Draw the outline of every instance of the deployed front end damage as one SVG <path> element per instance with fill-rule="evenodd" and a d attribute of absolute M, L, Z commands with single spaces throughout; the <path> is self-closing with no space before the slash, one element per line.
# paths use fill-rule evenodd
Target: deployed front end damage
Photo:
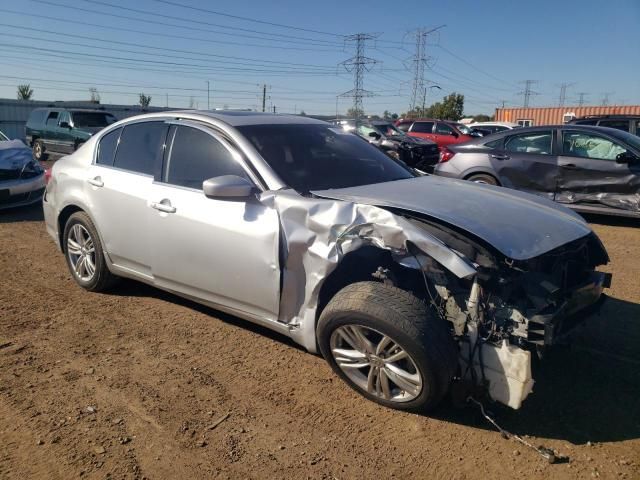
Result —
<path fill-rule="evenodd" d="M 584 309 L 596 307 L 610 281 L 609 275 L 595 271 L 595 267 L 608 261 L 607 254 L 595 235 L 590 233 L 532 258 L 510 258 L 481 239 L 459 228 L 416 213 L 343 200 L 301 196 L 290 190 L 264 193 L 260 201 L 278 211 L 282 227 L 283 269 L 280 321 L 288 323 L 292 338 L 309 350 L 316 352 L 315 327 L 319 312 L 323 305 L 323 289 L 343 262 L 349 274 L 360 266 L 344 260 L 352 254 L 369 250 L 384 252 L 391 261 L 365 271 L 368 278 L 396 284 L 422 298 L 449 324 L 451 334 L 460 347 L 458 381 L 484 386 L 493 399 L 517 409 L 532 389 L 531 354 L 556 342 L 576 321 L 585 317 Z"/>

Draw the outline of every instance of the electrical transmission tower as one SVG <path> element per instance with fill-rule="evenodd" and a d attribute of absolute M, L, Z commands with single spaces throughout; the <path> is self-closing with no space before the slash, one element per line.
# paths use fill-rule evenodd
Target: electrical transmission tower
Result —
<path fill-rule="evenodd" d="M 520 83 L 525 85 L 525 89 L 517 94 L 519 95 L 523 95 L 524 99 L 523 106 L 525 108 L 529 107 L 530 98 L 534 95 L 538 95 L 538 92 L 533 91 L 531 87 L 539 82 L 536 80 L 525 80 Z"/>
<path fill-rule="evenodd" d="M 579 92 L 578 95 L 579 95 L 578 106 L 583 106 L 585 102 L 585 98 L 588 94 L 588 92 Z"/>
<path fill-rule="evenodd" d="M 602 106 L 606 106 L 609 105 L 610 97 L 614 92 L 604 92 L 601 104 Z"/>
<path fill-rule="evenodd" d="M 425 67 L 429 58 L 426 53 L 426 40 L 429 35 L 446 26 L 442 25 L 433 29 L 419 28 L 409 32 L 415 38 L 415 52 L 411 59 L 413 75 L 413 80 L 410 103 L 409 107 L 409 111 L 414 111 L 421 103 L 424 109 L 426 99 L 426 81 L 424 77 Z"/>
<path fill-rule="evenodd" d="M 572 86 L 576 84 L 574 83 L 563 83 L 559 85 L 560 89 L 560 92 L 558 105 L 559 107 L 563 107 L 565 103 L 566 97 L 567 88 L 568 88 Z"/>
<path fill-rule="evenodd" d="M 340 97 L 352 97 L 356 123 L 358 123 L 364 112 L 362 98 L 365 97 L 370 97 L 374 95 L 371 91 L 364 90 L 363 85 L 364 73 L 370 71 L 374 64 L 380 63 L 376 60 L 365 56 L 365 52 L 366 42 L 377 38 L 380 34 L 374 34 L 360 33 L 344 37 L 346 42 L 354 42 L 356 51 L 354 56 L 338 64 L 344 67 L 346 71 L 354 74 L 354 88 L 341 94 Z"/>

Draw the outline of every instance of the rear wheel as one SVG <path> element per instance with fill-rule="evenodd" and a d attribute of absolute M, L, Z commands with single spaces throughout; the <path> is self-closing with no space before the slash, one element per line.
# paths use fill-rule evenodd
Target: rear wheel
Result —
<path fill-rule="evenodd" d="M 88 215 L 84 212 L 76 212 L 70 216 L 64 227 L 63 242 L 65 255 L 69 269 L 75 281 L 83 288 L 90 291 L 103 291 L 108 289 L 117 281 L 117 277 L 109 271 L 105 261 L 102 245 L 96 229 Z"/>
<path fill-rule="evenodd" d="M 317 328 L 317 334 L 320 350 L 335 372 L 349 385 L 364 396 L 383 405 L 400 410 L 427 410 L 436 406 L 447 392 L 457 366 L 457 348 L 445 324 L 420 300 L 411 294 L 395 287 L 377 282 L 360 282 L 345 287 L 331 300 L 321 315 Z"/>
<path fill-rule="evenodd" d="M 38 161 L 41 161 L 45 159 L 45 152 L 43 143 L 39 140 L 35 140 L 32 147 L 33 158 Z"/>
<path fill-rule="evenodd" d="M 471 181 L 476 183 L 492 185 L 498 185 L 498 182 L 496 178 L 489 174 L 475 174 L 470 176 L 465 180 Z"/>

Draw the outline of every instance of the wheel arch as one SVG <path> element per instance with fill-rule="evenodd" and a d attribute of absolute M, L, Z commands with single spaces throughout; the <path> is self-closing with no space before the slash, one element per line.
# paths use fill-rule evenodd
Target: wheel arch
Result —
<path fill-rule="evenodd" d="M 58 237 L 62 252 L 66 254 L 66 247 L 63 240 L 65 226 L 71 216 L 77 212 L 83 212 L 89 217 L 95 228 L 104 252 L 107 263 L 110 266 L 110 259 L 106 249 L 103 237 L 93 216 L 90 211 L 78 202 L 70 203 L 63 207 L 57 217 Z"/>
<path fill-rule="evenodd" d="M 465 180 L 467 180 L 471 177 L 475 175 L 487 175 L 495 179 L 497 183 L 498 186 L 502 186 L 502 183 L 498 175 L 494 172 L 489 170 L 481 169 L 476 169 L 474 170 L 465 172 L 463 176 L 461 177 Z"/>

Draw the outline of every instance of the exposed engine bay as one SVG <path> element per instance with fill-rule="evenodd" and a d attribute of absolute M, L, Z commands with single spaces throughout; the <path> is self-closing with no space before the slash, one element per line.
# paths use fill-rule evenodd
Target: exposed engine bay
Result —
<path fill-rule="evenodd" d="M 597 309 L 603 299 L 602 290 L 610 285 L 611 275 L 595 271 L 595 266 L 607 263 L 608 257 L 598 238 L 592 234 L 527 261 L 515 261 L 491 252 L 488 248 L 447 227 L 415 219 L 411 222 L 421 226 L 473 261 L 478 270 L 473 279 L 459 279 L 449 273 L 431 258 L 417 251 L 410 257 L 403 259 L 400 264 L 419 268 L 424 274 L 424 282 L 429 302 L 441 318 L 449 322 L 460 349 L 460 380 L 487 387 L 490 397 L 517 410 L 532 389 L 531 354 L 542 355 L 544 348 L 553 345 L 586 316 L 585 306 Z M 573 315 L 580 309 L 580 319 Z"/>

